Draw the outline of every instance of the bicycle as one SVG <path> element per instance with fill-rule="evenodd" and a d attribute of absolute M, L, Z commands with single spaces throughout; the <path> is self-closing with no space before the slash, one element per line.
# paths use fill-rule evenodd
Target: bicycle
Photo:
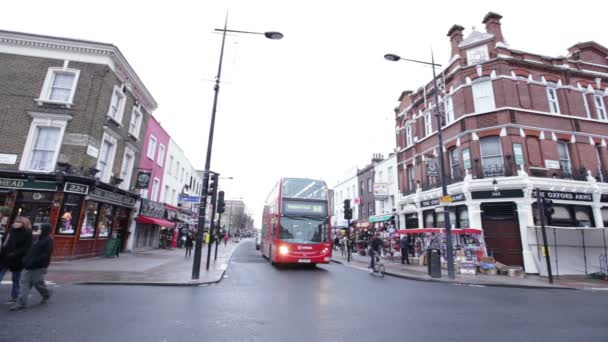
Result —
<path fill-rule="evenodd" d="M 385 268 L 378 254 L 380 253 L 374 253 L 373 257 L 375 258 L 375 261 L 371 271 L 370 274 L 377 277 L 383 277 L 385 272 Z"/>

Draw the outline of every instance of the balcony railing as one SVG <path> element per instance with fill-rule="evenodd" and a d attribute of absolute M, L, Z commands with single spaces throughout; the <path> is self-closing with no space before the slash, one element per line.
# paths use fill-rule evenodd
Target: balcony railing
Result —
<path fill-rule="evenodd" d="M 517 170 L 516 166 L 511 157 L 512 156 L 506 155 L 500 163 L 495 163 L 491 165 L 484 166 L 481 160 L 477 159 L 474 160 L 474 166 L 472 172 L 474 178 L 484 178 L 507 177 L 517 175 Z"/>

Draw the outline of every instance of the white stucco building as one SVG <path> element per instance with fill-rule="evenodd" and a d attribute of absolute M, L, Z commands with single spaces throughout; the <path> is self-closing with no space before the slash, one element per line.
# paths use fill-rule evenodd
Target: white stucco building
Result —
<path fill-rule="evenodd" d="M 396 213 L 397 206 L 400 198 L 399 193 L 397 165 L 397 154 L 390 154 L 389 157 L 377 164 L 374 168 L 374 193 L 376 198 L 375 205 L 375 216 L 391 214 Z M 399 226 L 403 227 L 401 221 Z"/>
<path fill-rule="evenodd" d="M 332 227 L 347 227 L 347 222 L 344 218 L 344 212 L 343 207 L 345 199 L 351 199 L 351 206 L 353 213 L 351 222 L 359 218 L 358 205 L 359 198 L 358 195 L 359 191 L 358 184 L 357 167 L 345 172 L 345 176 L 334 186 L 334 199 L 333 218 Z"/>
<path fill-rule="evenodd" d="M 164 170 L 164 183 L 160 193 L 159 201 L 174 206 L 178 207 L 178 197 L 182 192 L 187 193 L 190 186 L 190 178 L 194 170 L 190 162 L 180 147 L 179 147 L 172 138 L 169 143 L 167 154 L 167 159 Z"/>

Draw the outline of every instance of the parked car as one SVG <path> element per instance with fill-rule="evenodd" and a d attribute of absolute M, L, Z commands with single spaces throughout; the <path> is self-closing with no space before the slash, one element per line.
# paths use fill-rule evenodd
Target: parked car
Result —
<path fill-rule="evenodd" d="M 256 250 L 260 250 L 261 248 L 261 234 L 257 233 L 259 234 L 256 234 L 255 239 L 255 244 Z"/>

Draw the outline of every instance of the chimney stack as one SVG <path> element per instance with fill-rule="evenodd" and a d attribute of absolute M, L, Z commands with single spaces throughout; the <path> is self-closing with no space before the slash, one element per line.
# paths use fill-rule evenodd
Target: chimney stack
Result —
<path fill-rule="evenodd" d="M 464 27 L 454 24 L 450 29 L 447 34 L 450 38 L 451 46 L 452 47 L 451 52 L 451 56 L 459 55 L 460 51 L 458 44 L 463 41 L 463 35 Z"/>
<path fill-rule="evenodd" d="M 501 15 L 493 12 L 489 12 L 484 18 L 482 23 L 486 25 L 486 31 L 494 35 L 495 37 L 495 41 L 504 43 L 504 39 L 502 33 L 500 20 L 503 19 Z"/>

